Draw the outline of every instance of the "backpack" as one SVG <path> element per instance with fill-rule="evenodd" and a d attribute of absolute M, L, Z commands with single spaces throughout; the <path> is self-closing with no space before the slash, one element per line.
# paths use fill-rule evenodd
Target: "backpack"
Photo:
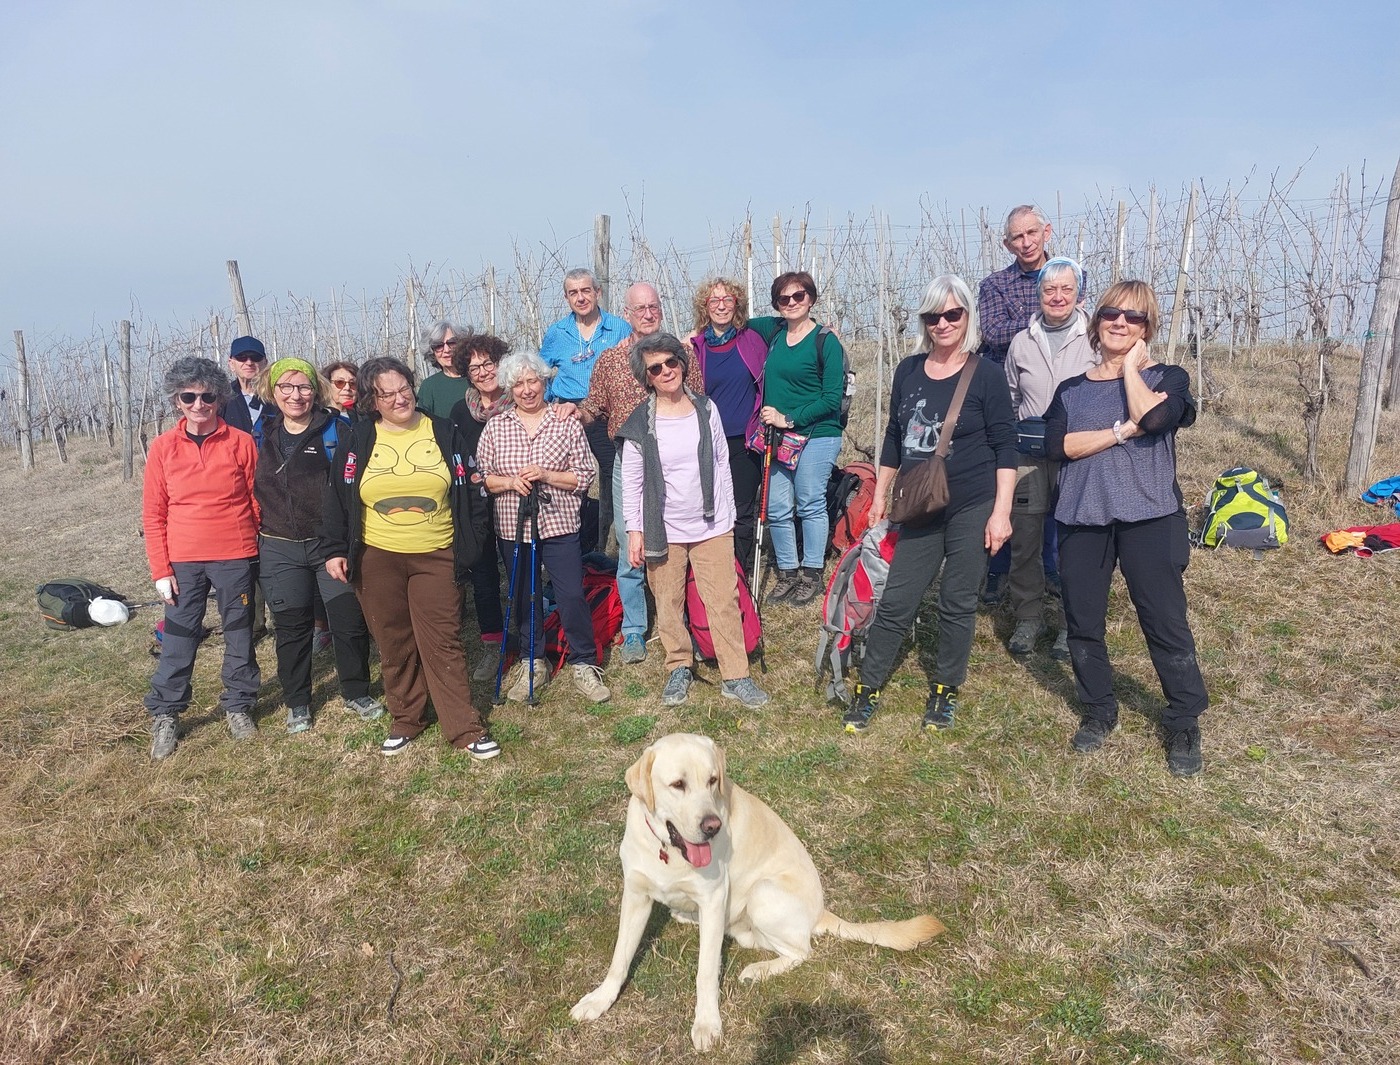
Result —
<path fill-rule="evenodd" d="M 839 424 L 843 431 L 847 427 L 855 389 L 856 375 L 851 366 L 849 354 L 842 345 L 843 387 L 839 411 Z M 832 330 L 827 325 L 819 325 L 816 337 L 817 374 L 820 381 L 824 376 L 825 362 L 824 351 L 826 338 L 832 334 Z M 781 331 L 775 336 L 774 340 L 785 333 L 787 324 L 784 320 Z"/>
<path fill-rule="evenodd" d="M 615 574 L 585 559 L 582 583 L 584 596 L 590 610 L 595 644 L 600 664 L 605 651 L 614 641 L 621 629 L 623 611 Z M 556 606 L 545 618 L 543 627 L 546 658 L 558 669 L 562 668 L 569 654 L 570 646 L 562 628 L 561 615 Z"/>
<path fill-rule="evenodd" d="M 88 607 L 94 599 L 101 598 L 127 603 L 125 598 L 110 588 L 78 578 L 67 578 L 47 582 L 36 587 L 36 595 L 41 616 L 47 628 L 63 631 L 68 631 L 92 627 L 96 624 L 89 615 Z"/>
<path fill-rule="evenodd" d="M 823 603 L 821 634 L 814 662 L 817 673 L 817 684 L 819 689 L 830 667 L 831 677 L 824 688 L 828 700 L 846 701 L 850 696 L 844 678 L 854 657 L 863 657 L 864 642 L 884 590 L 899 534 L 884 520 L 864 533 L 859 542 L 844 553 L 832 574 Z"/>
<path fill-rule="evenodd" d="M 827 553 L 839 555 L 859 542 L 868 525 L 868 516 L 875 497 L 876 473 L 874 465 L 868 462 L 856 462 L 833 470 L 827 486 L 827 508 L 829 521 L 830 539 Z"/>
<path fill-rule="evenodd" d="M 694 577 L 693 569 L 688 569 L 685 584 L 685 605 L 687 624 L 699 658 L 709 661 L 716 660 L 714 643 L 710 630 L 707 612 Z M 762 642 L 762 627 L 760 618 L 741 564 L 735 559 L 735 565 L 739 605 L 745 652 L 751 654 L 760 649 Z"/>
<path fill-rule="evenodd" d="M 349 420 L 344 415 L 333 412 L 332 417 L 323 428 L 321 435 L 322 447 L 328 461 L 333 459 L 337 449 L 339 440 L 339 432 L 341 427 L 349 428 Z"/>
<path fill-rule="evenodd" d="M 1268 548 L 1277 548 L 1288 541 L 1288 517 L 1285 509 L 1265 478 L 1255 470 L 1245 467 L 1235 467 L 1225 471 L 1217 478 L 1206 499 L 1204 519 L 1196 541 L 1200 546 L 1217 548 L 1223 545 L 1257 551 Z"/>

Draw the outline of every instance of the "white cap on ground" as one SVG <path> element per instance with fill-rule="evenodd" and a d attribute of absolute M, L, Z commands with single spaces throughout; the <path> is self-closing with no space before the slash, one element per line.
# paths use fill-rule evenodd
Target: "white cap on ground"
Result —
<path fill-rule="evenodd" d="M 114 626 L 126 622 L 130 616 L 128 607 L 122 602 L 99 597 L 92 600 L 88 607 L 88 613 L 91 620 L 96 624 L 104 626 Z"/>

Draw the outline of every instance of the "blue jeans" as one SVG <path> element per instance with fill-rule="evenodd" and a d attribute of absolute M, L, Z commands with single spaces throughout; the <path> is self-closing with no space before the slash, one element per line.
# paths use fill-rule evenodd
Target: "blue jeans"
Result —
<path fill-rule="evenodd" d="M 795 570 L 798 566 L 794 513 L 802 525 L 803 548 L 802 567 L 819 570 L 824 567 L 829 531 L 826 497 L 828 482 L 842 445 L 840 436 L 809 439 L 800 454 L 796 470 L 791 472 L 777 462 L 771 463 L 768 504 L 768 519 L 777 566 L 781 570 Z"/>
<path fill-rule="evenodd" d="M 623 607 L 623 618 L 621 630 L 624 639 L 630 635 L 644 636 L 647 627 L 648 615 L 646 600 L 645 570 L 633 567 L 629 562 L 628 539 L 623 513 L 622 458 L 620 448 L 612 469 L 611 479 L 612 485 L 611 500 L 613 507 L 613 526 L 616 532 L 619 550 L 618 564 L 616 573 L 618 591 Z"/>

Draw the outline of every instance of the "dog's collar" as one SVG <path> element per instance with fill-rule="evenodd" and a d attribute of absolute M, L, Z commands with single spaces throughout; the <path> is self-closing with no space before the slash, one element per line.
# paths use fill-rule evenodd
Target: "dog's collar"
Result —
<path fill-rule="evenodd" d="M 668 849 L 670 845 L 669 840 L 661 836 L 656 831 L 649 818 L 644 813 L 644 821 L 651 832 L 661 843 L 661 847 L 658 854 L 660 861 L 669 864 L 669 856 Z"/>

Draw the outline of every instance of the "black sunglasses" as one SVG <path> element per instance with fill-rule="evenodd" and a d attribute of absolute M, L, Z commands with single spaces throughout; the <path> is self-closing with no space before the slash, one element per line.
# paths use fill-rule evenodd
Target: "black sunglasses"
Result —
<path fill-rule="evenodd" d="M 926 327 L 937 325 L 941 321 L 946 321 L 950 324 L 957 324 L 967 313 L 966 308 L 957 307 L 941 312 L 928 312 L 920 315 L 920 319 Z"/>
<path fill-rule="evenodd" d="M 653 377 L 659 376 L 664 369 L 677 369 L 681 364 L 681 360 L 679 356 L 673 355 L 661 363 L 649 365 L 647 369 L 648 374 Z"/>
<path fill-rule="evenodd" d="M 776 299 L 778 306 L 783 307 L 795 304 L 800 304 L 808 300 L 810 294 L 804 289 L 797 292 L 789 294 L 780 294 Z"/>
<path fill-rule="evenodd" d="M 1110 322 L 1115 321 L 1120 317 L 1124 318 L 1129 324 L 1138 325 L 1144 325 L 1148 320 L 1148 313 L 1141 311 L 1107 306 L 1099 308 L 1098 313 L 1101 321 Z"/>
<path fill-rule="evenodd" d="M 215 394 L 208 392 L 201 392 L 185 391 L 178 394 L 179 401 L 188 406 L 192 405 L 198 400 L 202 400 L 204 404 L 212 406 L 216 403 L 218 398 Z"/>
<path fill-rule="evenodd" d="M 241 352 L 230 357 L 235 361 L 246 362 L 260 362 L 265 360 L 266 356 L 258 354 L 254 352 Z"/>

